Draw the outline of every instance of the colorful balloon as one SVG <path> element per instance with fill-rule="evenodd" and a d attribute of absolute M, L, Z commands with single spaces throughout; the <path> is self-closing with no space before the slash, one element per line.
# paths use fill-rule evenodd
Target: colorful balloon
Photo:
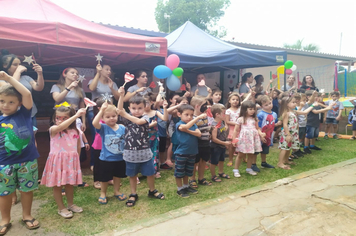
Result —
<path fill-rule="evenodd" d="M 291 68 L 292 71 L 296 71 L 297 70 L 297 66 L 294 64 Z"/>
<path fill-rule="evenodd" d="M 293 65 L 293 62 L 291 60 L 287 60 L 284 65 L 286 69 L 290 69 Z"/>
<path fill-rule="evenodd" d="M 154 75 L 159 79 L 164 79 L 170 76 L 171 74 L 172 76 L 172 70 L 166 66 L 164 65 L 159 65 L 155 67 L 153 71 Z"/>
<path fill-rule="evenodd" d="M 286 69 L 286 73 L 287 75 L 291 75 L 293 71 L 290 69 Z"/>
<path fill-rule="evenodd" d="M 166 64 L 166 66 L 170 68 L 172 70 L 173 70 L 178 67 L 179 63 L 180 63 L 180 59 L 179 59 L 178 55 L 174 54 L 171 54 L 171 55 L 167 57 Z"/>
<path fill-rule="evenodd" d="M 171 75 L 167 78 L 167 80 L 166 84 L 169 90 L 174 91 L 178 90 L 180 88 L 181 84 L 180 80 L 174 75 L 173 74 Z"/>
<path fill-rule="evenodd" d="M 179 67 L 175 68 L 172 72 L 175 76 L 179 77 L 182 76 L 182 75 L 184 71 L 181 67 Z"/>
<path fill-rule="evenodd" d="M 284 74 L 284 66 L 279 66 L 277 69 L 277 73 L 280 74 Z"/>

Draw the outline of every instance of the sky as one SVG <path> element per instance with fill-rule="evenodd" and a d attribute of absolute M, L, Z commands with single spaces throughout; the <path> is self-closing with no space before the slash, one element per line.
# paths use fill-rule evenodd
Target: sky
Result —
<path fill-rule="evenodd" d="M 284 43 L 293 44 L 299 39 L 303 39 L 303 44 L 317 44 L 320 48 L 320 52 L 356 57 L 356 32 L 355 25 L 356 19 L 354 15 L 356 7 L 356 1 L 352 0 L 342 0 L 336 1 L 322 0 L 300 0 L 296 1 L 286 0 L 231 0 L 231 4 L 225 11 L 225 15 L 218 21 L 218 26 L 224 26 L 227 30 L 227 35 L 224 40 L 239 42 L 281 47 Z M 88 20 L 108 24 L 144 29 L 158 31 L 158 27 L 154 15 L 157 0 L 103 0 L 99 1 L 85 0 L 51 0 L 52 2 L 76 15 Z"/>

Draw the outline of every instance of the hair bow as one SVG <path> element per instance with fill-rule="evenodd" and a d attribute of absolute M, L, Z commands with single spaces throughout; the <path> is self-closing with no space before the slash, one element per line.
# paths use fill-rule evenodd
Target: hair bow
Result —
<path fill-rule="evenodd" d="M 70 107 L 71 105 L 66 101 L 62 103 L 54 106 L 56 107 L 54 108 L 58 108 L 62 106 L 66 107 Z"/>
<path fill-rule="evenodd" d="M 293 97 L 294 93 L 294 91 L 292 91 L 289 93 L 289 97 Z"/>

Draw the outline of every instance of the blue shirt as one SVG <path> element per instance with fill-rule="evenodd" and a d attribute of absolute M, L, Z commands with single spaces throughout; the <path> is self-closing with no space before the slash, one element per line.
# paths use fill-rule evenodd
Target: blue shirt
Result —
<path fill-rule="evenodd" d="M 279 109 L 279 103 L 278 98 L 274 98 L 272 101 L 273 106 L 272 111 L 276 113 L 278 117 Z"/>
<path fill-rule="evenodd" d="M 278 121 L 277 115 L 276 113 L 272 111 L 272 113 L 268 113 L 262 110 L 257 114 L 258 121 L 258 125 L 261 129 L 261 133 L 262 132 L 266 134 L 265 138 L 266 140 L 266 145 L 271 146 L 273 146 L 273 133 L 275 125 Z"/>
<path fill-rule="evenodd" d="M 179 130 L 179 126 L 186 123 L 182 121 L 179 121 L 176 125 L 176 131 L 175 131 L 178 142 L 178 146 L 174 154 L 189 155 L 194 155 L 198 153 L 198 138 L 195 136 Z M 195 131 L 198 127 L 195 123 L 189 130 Z"/>
<path fill-rule="evenodd" d="M 161 137 L 167 137 L 167 133 L 166 129 L 167 125 L 167 121 L 164 121 L 162 120 L 158 117 L 157 121 L 158 120 L 157 124 L 158 122 L 158 136 Z M 159 109 L 159 112 L 163 114 L 164 113 L 163 109 Z"/>
<path fill-rule="evenodd" d="M 107 162 L 118 161 L 123 161 L 124 141 L 125 132 L 125 128 L 123 125 L 119 125 L 119 127 L 115 132 L 112 128 L 105 124 L 101 124 L 101 128 L 96 130 L 100 135 L 102 139 L 102 148 L 99 159 L 103 161 L 109 161 Z"/>
<path fill-rule="evenodd" d="M 0 165 L 4 165 L 15 164 L 32 161 L 38 158 L 39 154 L 35 145 L 35 141 L 32 123 L 31 115 L 32 109 L 28 110 L 22 105 L 19 110 L 13 114 L 9 116 L 0 116 Z"/>

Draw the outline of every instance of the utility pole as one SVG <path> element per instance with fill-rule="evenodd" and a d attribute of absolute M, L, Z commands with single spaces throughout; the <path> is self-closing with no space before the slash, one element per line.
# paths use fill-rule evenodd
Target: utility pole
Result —
<path fill-rule="evenodd" d="M 167 19 L 168 19 L 168 28 L 169 32 L 167 33 L 170 33 L 171 32 L 170 27 L 170 15 L 169 15 L 165 13 L 164 14 L 164 18 Z"/>
<path fill-rule="evenodd" d="M 339 55 L 341 55 L 342 39 L 342 34 L 343 34 L 341 31 L 340 40 L 339 51 Z"/>

